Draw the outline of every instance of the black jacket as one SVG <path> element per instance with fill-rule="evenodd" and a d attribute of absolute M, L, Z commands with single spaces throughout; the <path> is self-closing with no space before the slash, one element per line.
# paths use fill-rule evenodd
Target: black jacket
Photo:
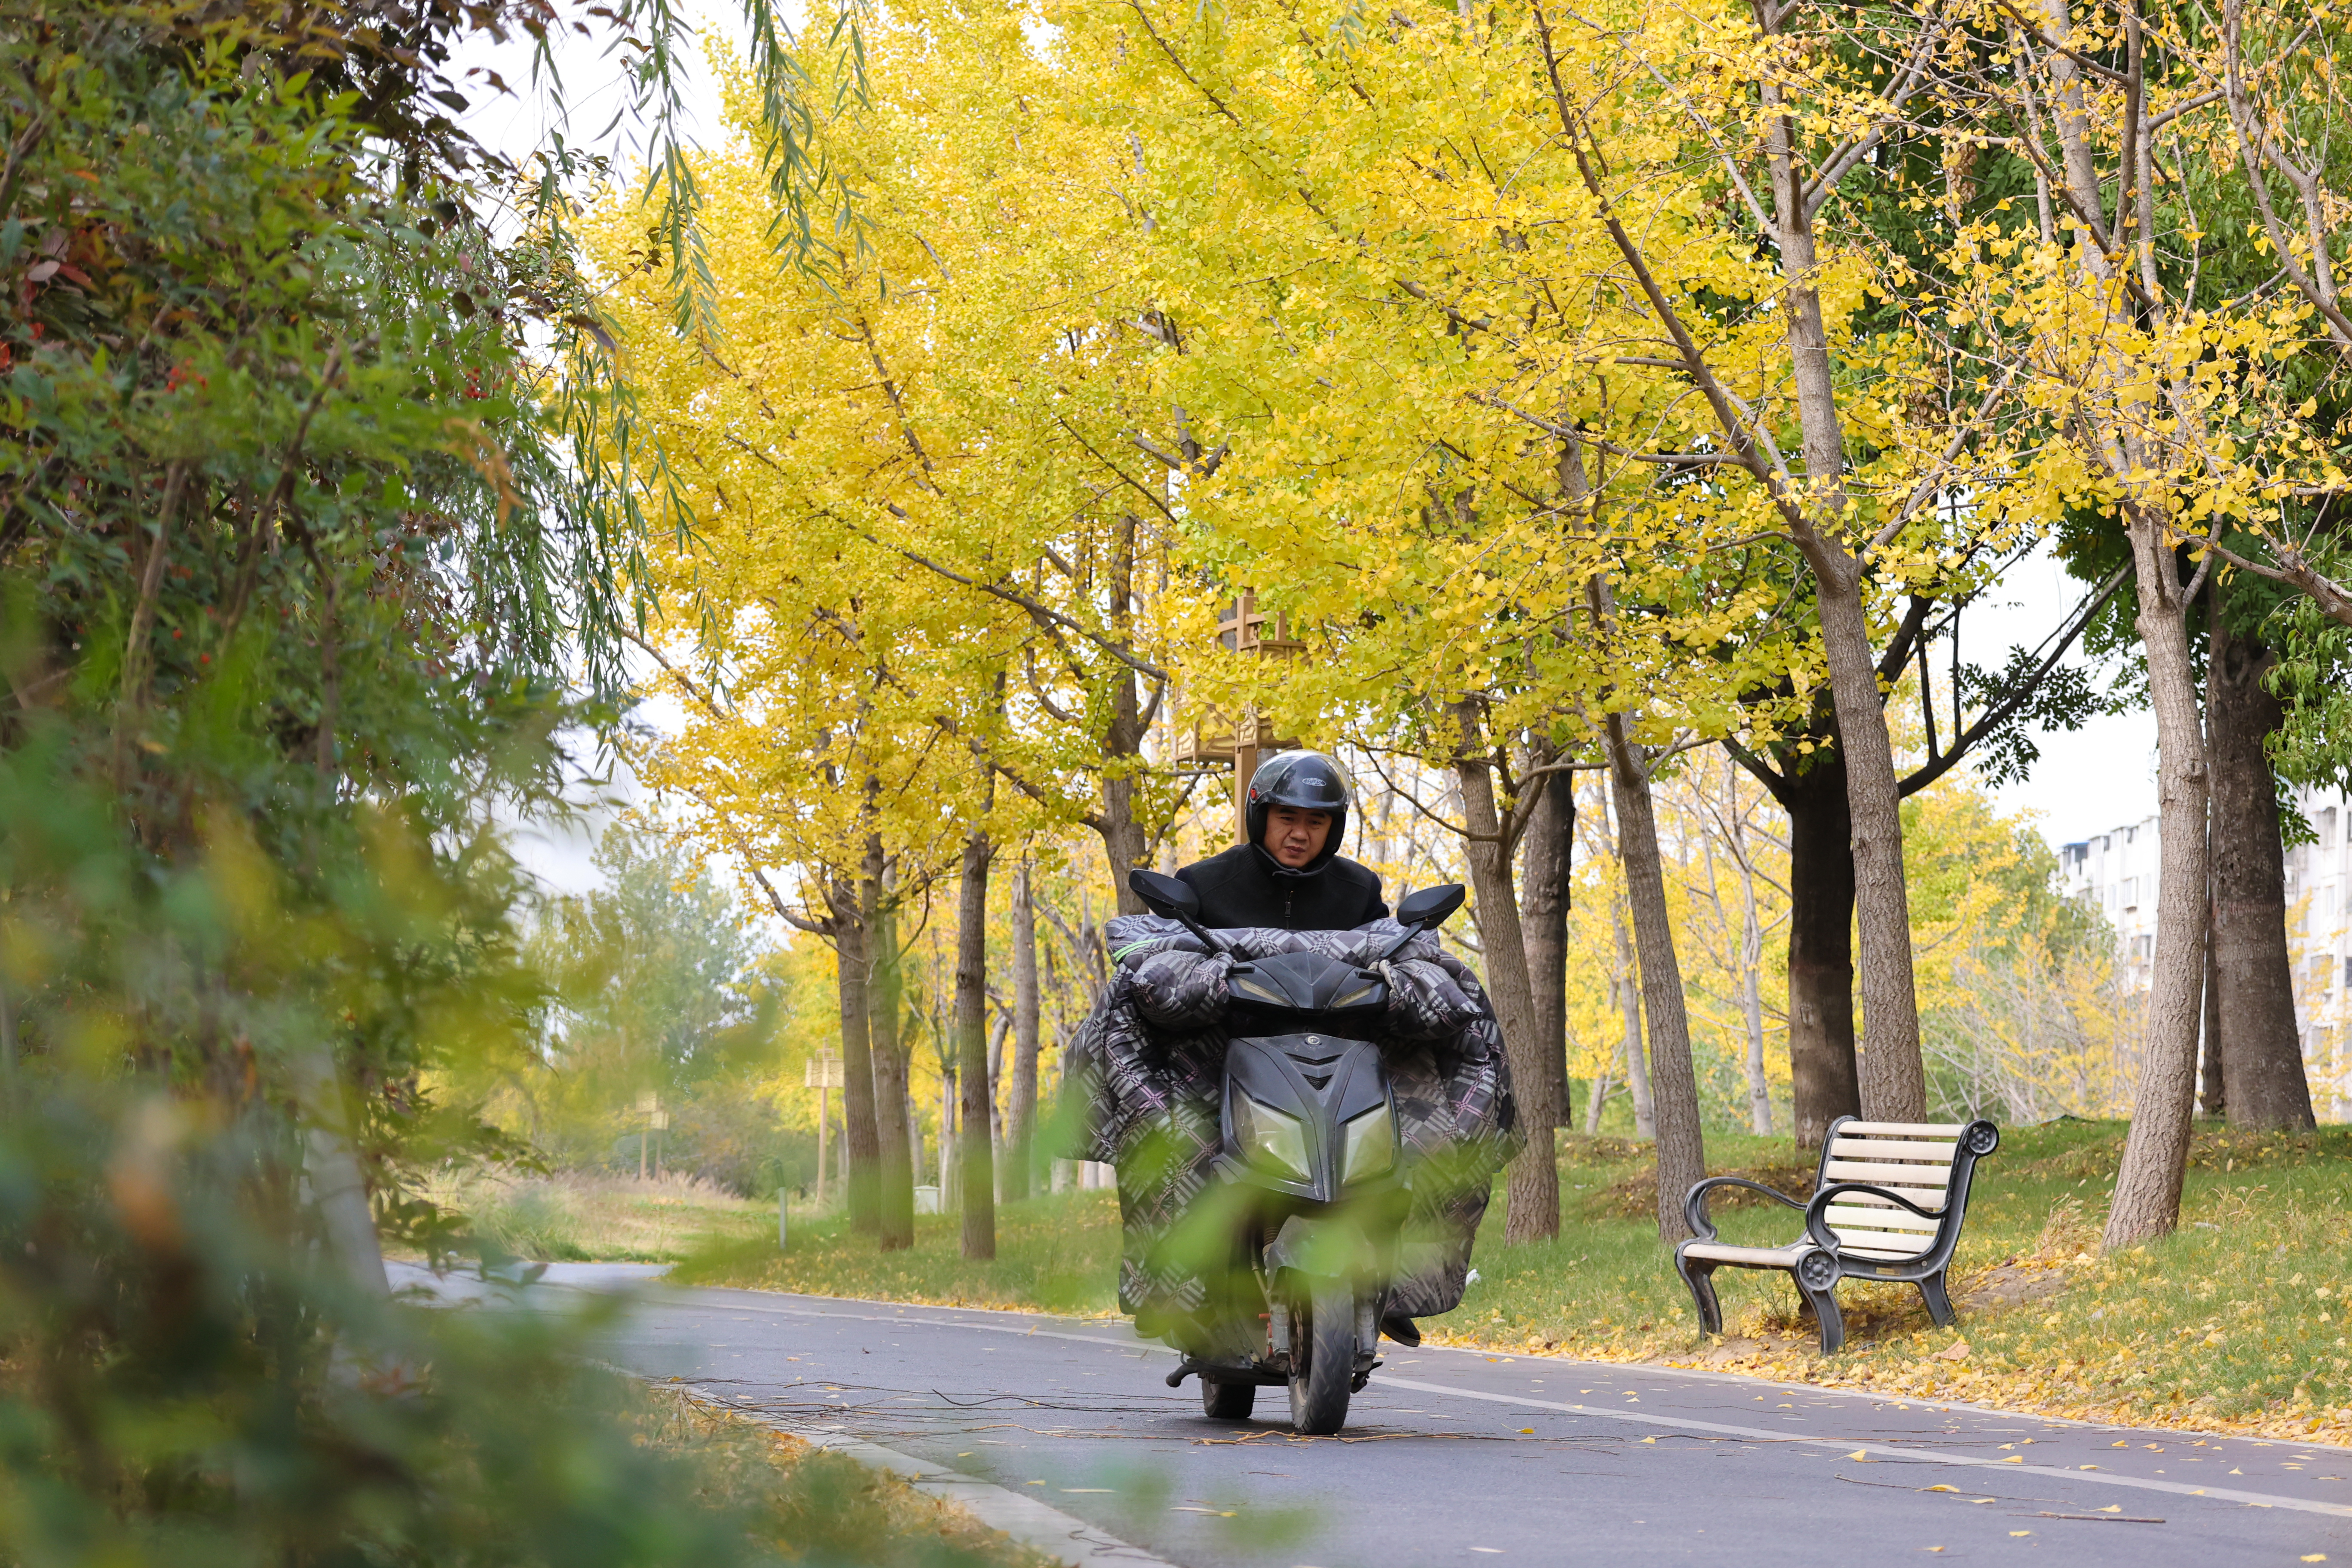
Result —
<path fill-rule="evenodd" d="M 1357 862 L 1334 855 L 1315 875 L 1280 878 L 1268 870 L 1255 847 L 1241 845 L 1177 872 L 1200 898 L 1200 923 L 1211 929 L 1269 928 L 1297 931 L 1350 929 L 1388 914 L 1378 876 Z"/>

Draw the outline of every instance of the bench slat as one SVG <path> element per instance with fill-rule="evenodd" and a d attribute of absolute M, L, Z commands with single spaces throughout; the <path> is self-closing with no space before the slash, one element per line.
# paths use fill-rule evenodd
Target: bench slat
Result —
<path fill-rule="evenodd" d="M 1840 1237 L 1840 1253 L 1881 1261 L 1907 1261 L 1922 1255 L 1927 1248 L 1924 1246 L 1914 1247 L 1889 1247 L 1864 1243 L 1850 1244 L 1843 1237 Z"/>
<path fill-rule="evenodd" d="M 1940 1228 L 1940 1219 L 1924 1218 L 1891 1206 L 1863 1208 L 1833 1205 L 1825 1210 L 1825 1218 L 1832 1226 L 1839 1228 L 1874 1228 L 1885 1230 L 1932 1233 Z"/>
<path fill-rule="evenodd" d="M 1949 1185 L 1949 1168 L 1925 1167 L 1832 1160 L 1824 1165 L 1822 1175 L 1823 1183 L 1863 1182 L 1899 1190 L 1915 1189 L 1942 1194 Z"/>
<path fill-rule="evenodd" d="M 1873 1160 L 1883 1159 L 1930 1162 L 1948 1164 L 1953 1161 L 1957 1143 L 1927 1142 L 1908 1142 L 1895 1141 L 1841 1138 L 1832 1141 L 1832 1158 Z"/>
<path fill-rule="evenodd" d="M 1853 1121 L 1839 1129 L 1839 1136 L 1895 1136 L 1934 1138 L 1954 1140 L 1965 1131 L 1966 1124 L 1919 1124 Z"/>

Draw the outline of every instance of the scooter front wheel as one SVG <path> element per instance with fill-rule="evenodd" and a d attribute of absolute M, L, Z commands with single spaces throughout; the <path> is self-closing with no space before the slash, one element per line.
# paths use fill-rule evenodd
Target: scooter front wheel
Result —
<path fill-rule="evenodd" d="M 1288 1385 L 1293 1426 L 1299 1433 L 1318 1436 L 1337 1434 L 1345 1423 L 1354 1375 L 1356 1312 L 1353 1289 L 1337 1281 L 1315 1281 L 1303 1291 L 1306 1300 L 1292 1303 L 1291 1373 Z"/>

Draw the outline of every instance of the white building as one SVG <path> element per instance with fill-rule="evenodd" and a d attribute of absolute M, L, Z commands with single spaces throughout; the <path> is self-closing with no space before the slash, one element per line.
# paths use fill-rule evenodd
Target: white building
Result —
<path fill-rule="evenodd" d="M 2352 1114 L 2352 1043 L 2346 1038 L 2352 993 L 2352 800 L 2341 792 L 2297 789 L 2294 803 L 2316 835 L 2316 842 L 2289 848 L 2284 858 L 2287 931 L 2296 1000 L 2297 1023 L 2315 1108 L 2322 1120 L 2341 1121 Z M 2095 904 L 2116 930 L 2119 979 L 2127 991 L 2145 988 L 2154 952 L 2157 895 L 2161 868 L 2158 817 L 2152 816 L 2059 847 L 2061 890 Z"/>
<path fill-rule="evenodd" d="M 2061 889 L 2066 895 L 2086 900 L 2101 911 L 2117 931 L 2119 978 L 2127 991 L 2146 986 L 2155 942 L 2157 896 L 2160 868 L 2158 818 L 2151 816 L 2137 823 L 2117 827 L 2087 839 L 2063 845 L 2059 849 Z"/>

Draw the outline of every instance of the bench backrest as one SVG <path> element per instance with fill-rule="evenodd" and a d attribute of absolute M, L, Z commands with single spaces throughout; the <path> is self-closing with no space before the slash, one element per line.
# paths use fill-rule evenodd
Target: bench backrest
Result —
<path fill-rule="evenodd" d="M 1841 1118 L 1832 1124 L 1825 1141 L 1814 1191 L 1840 1183 L 1863 1182 L 1895 1192 L 1937 1217 L 1927 1219 L 1872 1194 L 1846 1194 L 1832 1202 L 1822 1215 L 1843 1255 L 1865 1261 L 1901 1263 L 1919 1258 L 1956 1237 L 1975 1160 L 1999 1141 L 1990 1123 L 1884 1123 Z"/>

